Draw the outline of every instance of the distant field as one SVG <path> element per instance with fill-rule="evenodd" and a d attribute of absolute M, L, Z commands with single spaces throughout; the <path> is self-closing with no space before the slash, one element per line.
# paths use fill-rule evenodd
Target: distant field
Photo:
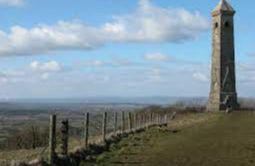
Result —
<path fill-rule="evenodd" d="M 69 150 L 71 151 L 83 145 L 84 118 L 84 114 L 86 111 L 90 112 L 90 127 L 89 131 L 90 135 L 89 141 L 93 142 L 94 140 L 98 140 L 98 136 L 101 135 L 102 129 L 102 111 L 108 111 L 108 118 L 107 120 L 109 129 L 114 127 L 113 122 L 113 111 L 133 111 L 141 107 L 132 106 L 132 109 L 130 106 L 126 107 L 122 105 L 115 105 L 113 106 L 109 105 L 108 104 L 106 108 L 101 105 L 97 106 L 93 106 L 84 108 L 84 111 L 74 110 L 58 110 L 54 111 L 48 110 L 43 110 L 39 111 L 35 110 L 22 110 L 12 111 L 14 110 L 4 111 L 0 110 L 0 166 L 1 164 L 1 160 L 7 160 L 28 161 L 32 160 L 36 158 L 43 158 L 47 157 L 48 149 L 48 136 L 49 120 L 50 114 L 57 114 L 57 143 L 61 142 L 60 141 L 60 129 L 61 120 L 65 119 L 69 119 L 69 132 L 70 136 L 69 141 Z M 37 132 L 38 136 L 39 137 L 46 140 L 43 145 L 36 146 L 36 149 L 28 148 L 24 148 L 27 144 L 32 145 L 32 135 L 31 131 L 34 126 L 41 132 Z M 19 148 L 19 147 L 17 142 L 21 142 L 21 137 L 23 147 Z M 120 117 L 118 121 L 120 122 Z"/>
<path fill-rule="evenodd" d="M 91 163 L 91 165 L 110 165 L 141 165 L 164 166 L 168 165 L 173 166 L 255 166 L 255 112 L 236 112 L 229 114 L 220 113 L 212 114 L 204 114 L 188 115 L 177 118 L 174 123 L 171 124 L 169 128 L 161 129 L 152 129 L 144 133 L 131 136 L 125 139 L 115 146 L 111 148 L 110 152 L 107 152 L 98 157 L 96 163 Z M 90 164 L 86 162 L 86 166 Z"/>
<path fill-rule="evenodd" d="M 123 110 L 128 111 L 132 111 L 136 109 L 143 108 L 145 105 L 133 104 L 102 104 L 104 103 L 99 104 L 93 103 L 95 104 L 81 103 L 77 102 L 75 103 L 9 103 L 0 103 L 0 153 L 2 149 L 2 145 L 1 145 L 6 138 L 20 131 L 28 129 L 33 126 L 35 127 L 48 128 L 49 118 L 51 114 L 57 114 L 58 118 L 58 122 L 64 119 L 69 119 L 72 126 L 77 127 L 81 127 L 84 119 L 84 112 L 96 113 L 106 111 L 121 111 Z"/>

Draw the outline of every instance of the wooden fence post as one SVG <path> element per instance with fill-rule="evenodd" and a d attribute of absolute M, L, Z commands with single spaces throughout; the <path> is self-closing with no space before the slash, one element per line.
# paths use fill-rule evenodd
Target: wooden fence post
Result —
<path fill-rule="evenodd" d="M 146 123 L 146 126 L 148 129 L 149 125 L 149 117 L 147 112 L 145 115 L 146 117 L 146 121 L 145 119 Z"/>
<path fill-rule="evenodd" d="M 145 113 L 145 127 L 147 130 L 148 126 L 148 115 L 149 114 Z"/>
<path fill-rule="evenodd" d="M 157 125 L 157 113 L 154 113 L 154 125 Z"/>
<path fill-rule="evenodd" d="M 103 115 L 103 119 L 102 130 L 102 134 L 103 140 L 105 143 L 106 137 L 107 123 L 107 112 L 104 112 Z"/>
<path fill-rule="evenodd" d="M 38 134 L 36 134 L 37 130 L 37 128 L 33 126 L 31 126 L 31 130 L 32 140 L 32 148 L 35 149 L 36 149 L 37 144 L 37 140 Z"/>
<path fill-rule="evenodd" d="M 135 131 L 138 127 L 137 122 L 137 114 L 138 113 L 134 112 L 134 125 Z"/>
<path fill-rule="evenodd" d="M 141 127 L 143 130 L 144 126 L 144 114 L 142 112 L 141 117 Z"/>
<path fill-rule="evenodd" d="M 174 112 L 171 117 L 171 120 L 174 120 L 176 116 L 176 114 L 178 113 Z"/>
<path fill-rule="evenodd" d="M 157 113 L 157 125 L 159 125 L 159 113 Z"/>
<path fill-rule="evenodd" d="M 165 125 L 169 124 L 168 123 L 168 116 L 166 112 L 164 116 Z"/>
<path fill-rule="evenodd" d="M 114 133 L 117 134 L 118 128 L 118 114 L 116 111 L 114 114 Z"/>
<path fill-rule="evenodd" d="M 147 118 L 146 117 L 147 121 L 146 119 L 147 122 L 147 128 L 149 128 L 150 124 L 150 114 L 148 112 L 146 116 Z"/>
<path fill-rule="evenodd" d="M 88 144 L 89 134 L 89 114 L 88 111 L 85 115 L 84 128 L 84 143 L 86 150 L 88 148 Z"/>
<path fill-rule="evenodd" d="M 143 112 L 142 117 L 142 127 L 145 128 L 145 117 Z"/>
<path fill-rule="evenodd" d="M 63 156 L 67 156 L 68 152 L 68 145 L 69 129 L 69 121 L 67 120 L 65 120 L 60 123 L 62 123 L 61 130 L 61 153 Z"/>
<path fill-rule="evenodd" d="M 144 113 L 144 126 L 146 129 L 147 125 L 146 113 Z"/>
<path fill-rule="evenodd" d="M 146 128 L 146 112 L 145 114 L 144 112 L 143 117 L 144 128 Z"/>
<path fill-rule="evenodd" d="M 147 128 L 149 128 L 150 124 L 150 114 L 148 113 L 146 113 L 146 118 Z"/>
<path fill-rule="evenodd" d="M 128 119 L 129 127 L 129 131 L 133 130 L 132 129 L 132 115 L 130 111 L 128 114 Z"/>
<path fill-rule="evenodd" d="M 153 113 L 151 111 L 150 116 L 150 124 L 152 127 L 153 123 Z"/>
<path fill-rule="evenodd" d="M 155 125 L 154 124 L 154 115 L 155 114 L 151 113 L 151 126 Z"/>
<path fill-rule="evenodd" d="M 122 133 L 126 132 L 125 131 L 125 114 L 126 113 L 122 112 Z"/>
<path fill-rule="evenodd" d="M 136 123 L 135 121 L 136 127 L 136 128 L 138 131 L 140 127 L 139 124 L 139 113 L 137 112 L 135 116 L 135 119 Z"/>
<path fill-rule="evenodd" d="M 50 121 L 49 136 L 49 157 L 48 155 L 49 160 L 49 164 L 52 166 L 54 166 L 55 162 L 56 152 L 55 153 L 56 145 L 56 115 L 51 115 L 50 117 Z"/>
<path fill-rule="evenodd" d="M 141 130 L 142 126 L 142 114 L 140 112 L 138 120 L 139 122 L 139 127 Z"/>
<path fill-rule="evenodd" d="M 140 130 L 142 127 L 142 115 L 143 114 L 139 113 L 138 121 L 139 127 Z"/>
<path fill-rule="evenodd" d="M 160 125 L 160 114 L 158 112 L 158 125 Z"/>

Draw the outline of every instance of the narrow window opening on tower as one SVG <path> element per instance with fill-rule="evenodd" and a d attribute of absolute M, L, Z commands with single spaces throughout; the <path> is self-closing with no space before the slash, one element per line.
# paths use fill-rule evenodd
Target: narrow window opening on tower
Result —
<path fill-rule="evenodd" d="M 218 28 L 218 23 L 216 22 L 214 26 L 216 27 L 214 28 Z"/>
<path fill-rule="evenodd" d="M 227 20 L 224 24 L 226 28 L 230 26 L 229 22 Z"/>

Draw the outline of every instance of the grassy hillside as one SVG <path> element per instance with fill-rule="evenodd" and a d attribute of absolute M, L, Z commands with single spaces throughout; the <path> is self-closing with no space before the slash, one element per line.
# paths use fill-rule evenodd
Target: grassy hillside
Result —
<path fill-rule="evenodd" d="M 178 118 L 168 128 L 160 129 L 151 129 L 146 132 L 131 136 L 125 139 L 118 144 L 112 147 L 110 151 L 105 153 L 98 157 L 96 163 L 86 163 L 86 165 L 133 165 L 160 165 L 183 166 L 229 166 L 250 166 L 255 165 L 255 113 L 251 112 L 237 112 L 230 114 L 206 114 L 186 115 Z"/>

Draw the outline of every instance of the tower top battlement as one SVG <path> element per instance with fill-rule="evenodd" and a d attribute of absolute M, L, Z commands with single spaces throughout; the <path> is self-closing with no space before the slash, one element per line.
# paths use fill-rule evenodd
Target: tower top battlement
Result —
<path fill-rule="evenodd" d="M 219 4 L 218 4 L 214 10 L 212 11 L 212 15 L 217 15 L 223 13 L 230 14 L 234 14 L 235 12 L 234 8 L 229 4 L 230 3 L 226 1 L 228 0 L 220 0 Z"/>

